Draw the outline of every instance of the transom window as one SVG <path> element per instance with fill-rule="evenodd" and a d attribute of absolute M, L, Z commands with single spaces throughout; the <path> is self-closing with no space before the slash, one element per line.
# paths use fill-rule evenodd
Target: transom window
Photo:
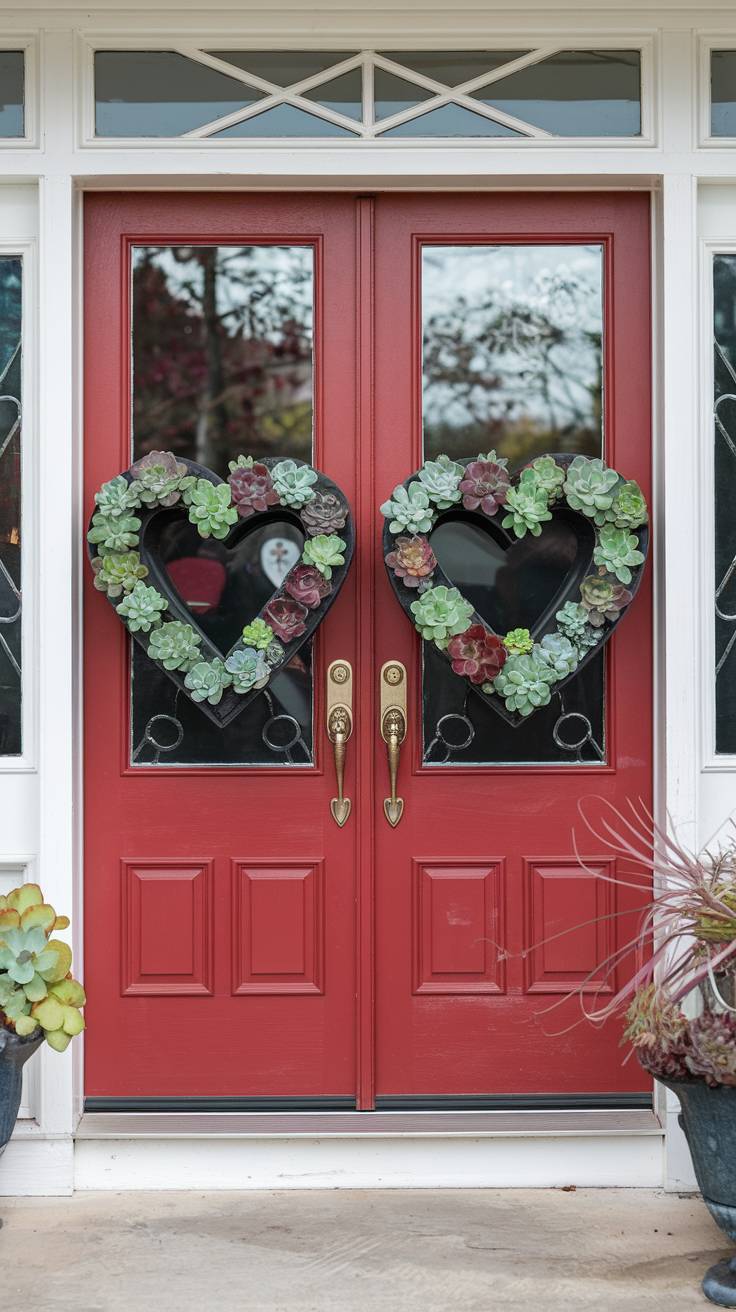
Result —
<path fill-rule="evenodd" d="M 95 54 L 95 137 L 100 138 L 199 138 L 214 139 L 333 138 L 340 139 L 452 138 L 473 139 L 623 138 L 641 136 L 641 51 L 628 49 L 531 48 L 484 51 L 291 51 L 222 49 L 213 47 L 148 50 L 97 50 Z"/>

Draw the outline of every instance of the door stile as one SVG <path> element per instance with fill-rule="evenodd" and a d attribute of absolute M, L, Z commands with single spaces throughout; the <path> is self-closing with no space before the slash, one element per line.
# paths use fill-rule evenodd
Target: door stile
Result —
<path fill-rule="evenodd" d="M 374 269 L 375 199 L 371 197 L 356 198 L 356 435 L 357 541 L 355 567 L 357 571 L 356 644 L 358 667 L 356 685 L 356 835 L 355 862 L 357 895 L 356 904 L 356 1030 L 357 1110 L 372 1110 L 375 1105 L 375 904 L 374 854 L 375 842 L 374 797 L 376 671 L 370 666 L 375 647 L 375 587 L 376 559 L 373 547 L 376 502 L 374 449 L 375 303 Z"/>

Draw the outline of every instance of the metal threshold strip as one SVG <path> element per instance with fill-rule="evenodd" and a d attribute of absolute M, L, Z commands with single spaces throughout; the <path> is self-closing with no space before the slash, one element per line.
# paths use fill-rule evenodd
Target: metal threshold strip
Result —
<path fill-rule="evenodd" d="M 87 1140 L 140 1138 L 153 1139 L 182 1139 L 220 1137 L 243 1138 L 350 1138 L 358 1136 L 403 1137 L 588 1137 L 663 1134 L 663 1127 L 652 1109 L 623 1109 L 547 1111 L 394 1111 L 358 1112 L 354 1111 L 230 1112 L 86 1112 L 79 1123 L 77 1138 Z"/>

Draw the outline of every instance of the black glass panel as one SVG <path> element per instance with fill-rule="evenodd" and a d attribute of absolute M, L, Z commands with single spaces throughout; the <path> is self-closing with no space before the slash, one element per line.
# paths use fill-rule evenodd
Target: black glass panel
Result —
<path fill-rule="evenodd" d="M 241 454 L 312 459 L 313 255 L 311 247 L 260 246 L 140 247 L 133 252 L 133 459 L 155 449 L 170 449 L 227 477 L 229 461 Z M 309 765 L 312 761 L 312 704 L 311 643 L 304 646 L 279 676 L 225 728 L 218 728 L 133 644 L 131 756 L 136 765 Z M 225 544 L 201 537 L 180 511 L 172 511 L 155 519 L 171 581 L 205 633 L 224 651 L 232 645 L 244 625 L 258 613 L 300 554 L 302 535 L 294 520 L 275 518 L 245 524 Z"/>
<path fill-rule="evenodd" d="M 424 405 L 424 458 L 446 453 L 458 459 L 495 449 L 514 469 L 542 452 L 602 454 L 602 254 L 599 246 L 425 246 L 423 255 Z M 518 727 L 512 727 L 460 679 L 431 644 L 424 644 L 424 763 L 547 764 L 599 763 L 604 760 L 604 654 L 600 653 L 543 708 Z M 432 533 L 432 546 L 445 573 L 500 636 L 516 627 L 529 628 L 536 638 L 552 628 L 567 577 L 584 572 L 591 553 L 590 528 L 576 517 L 559 510 L 540 536 L 511 543 L 495 521 L 445 518 Z"/>
<path fill-rule="evenodd" d="M 0 54 L 0 137 L 9 138 L 17 138 L 24 136 L 24 89 L 25 57 L 23 51 L 2 50 Z"/>
<path fill-rule="evenodd" d="M 377 66 L 374 70 L 374 114 L 377 121 L 409 109 L 432 97 L 435 93 L 385 70 Z"/>
<path fill-rule="evenodd" d="M 356 68 L 311 90 L 303 93 L 305 98 L 313 101 L 329 109 L 357 120 L 362 120 L 363 115 L 362 98 L 362 69 Z"/>
<path fill-rule="evenodd" d="M 603 51 L 564 51 L 522 69 L 475 91 L 474 98 L 557 136 L 602 137 L 637 136 L 641 130 L 640 53 L 636 51 L 607 50 Z"/>
<path fill-rule="evenodd" d="M 383 57 L 445 85 L 453 87 L 495 70 L 499 67 L 516 59 L 528 52 L 517 50 L 491 51 L 477 51 L 399 51 L 381 52 Z"/>
<path fill-rule="evenodd" d="M 252 51 L 214 50 L 209 53 L 215 57 L 281 87 L 286 87 L 316 75 L 353 56 L 357 52 L 277 51 Z"/>
<path fill-rule="evenodd" d="M 0 257 L 0 756 L 17 755 L 22 752 L 21 695 L 21 357 L 22 263 L 18 257 Z"/>
<path fill-rule="evenodd" d="M 713 50 L 711 54 L 711 133 L 715 136 L 736 137 L 736 50 Z"/>
<path fill-rule="evenodd" d="M 311 138 L 332 137 L 343 137 L 356 138 L 356 134 L 344 127 L 289 104 L 281 104 L 245 119 L 213 134 L 213 138 L 226 137 L 307 137 Z"/>
<path fill-rule="evenodd" d="M 515 137 L 521 135 L 514 130 L 491 119 L 468 110 L 461 105 L 447 104 L 388 129 L 380 136 L 391 137 Z"/>
<path fill-rule="evenodd" d="M 264 93 L 209 67 L 171 51 L 98 51 L 95 55 L 95 134 L 100 137 L 174 137 L 203 126 L 262 98 Z"/>
<path fill-rule="evenodd" d="M 716 752 L 736 755 L 736 599 L 736 255 L 716 255 L 714 259 L 714 406 L 715 410 L 714 453 L 715 579 L 716 601 L 715 626 Z"/>

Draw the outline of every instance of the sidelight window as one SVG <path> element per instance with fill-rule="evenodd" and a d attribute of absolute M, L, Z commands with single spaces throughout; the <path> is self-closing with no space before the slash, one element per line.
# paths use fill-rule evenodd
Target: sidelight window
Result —
<path fill-rule="evenodd" d="M 22 260 L 14 256 L 0 256 L 0 757 L 16 756 L 22 753 L 21 620 L 21 344 L 22 312 Z"/>

